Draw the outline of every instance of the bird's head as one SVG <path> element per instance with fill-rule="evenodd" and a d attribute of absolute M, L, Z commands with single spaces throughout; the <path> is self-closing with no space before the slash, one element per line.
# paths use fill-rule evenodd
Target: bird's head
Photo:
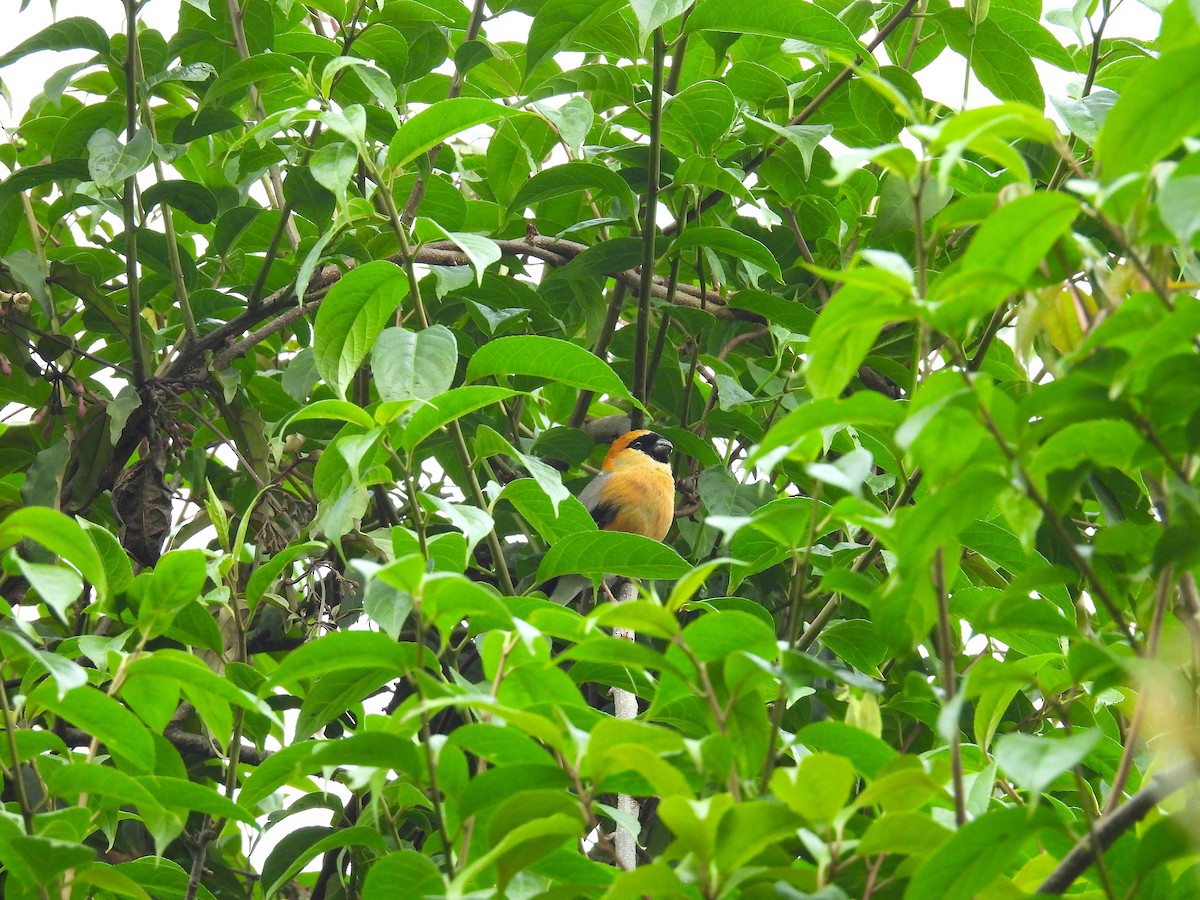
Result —
<path fill-rule="evenodd" d="M 628 456 L 629 452 L 641 454 L 658 463 L 664 464 L 668 463 L 673 449 L 671 442 L 656 432 L 645 430 L 635 430 L 626 433 L 614 441 L 603 462 L 603 471 L 611 471 L 626 460 L 637 461 L 638 456 Z"/>

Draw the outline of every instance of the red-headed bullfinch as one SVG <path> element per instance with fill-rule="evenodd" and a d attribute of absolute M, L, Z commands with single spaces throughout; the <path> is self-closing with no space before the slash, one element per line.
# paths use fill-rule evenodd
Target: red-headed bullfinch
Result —
<path fill-rule="evenodd" d="M 635 430 L 626 433 L 614 441 L 603 462 L 602 469 L 578 496 L 602 530 L 635 533 L 660 542 L 664 539 L 673 521 L 675 484 L 668 463 L 673 447 L 669 441 L 653 431 Z"/>

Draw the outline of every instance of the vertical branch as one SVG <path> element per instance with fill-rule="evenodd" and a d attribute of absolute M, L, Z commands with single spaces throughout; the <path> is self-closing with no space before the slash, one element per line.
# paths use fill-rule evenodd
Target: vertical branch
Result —
<path fill-rule="evenodd" d="M 688 45 L 689 33 L 686 29 L 687 22 L 695 6 L 689 6 L 682 14 L 680 25 L 680 35 L 672 45 L 672 63 L 670 71 L 667 75 L 665 87 L 667 93 L 672 95 L 677 93 Z"/>
<path fill-rule="evenodd" d="M 643 232 L 643 248 L 636 339 L 634 396 L 643 407 L 647 404 L 649 385 L 650 302 L 656 256 L 656 219 L 660 174 L 662 103 L 666 48 L 661 27 L 655 31 L 653 42 L 652 81 L 650 120 L 650 150 L 647 171 L 647 186 L 644 205 Z M 631 415 L 632 428 L 644 427 L 644 410 L 635 406 Z"/>
<path fill-rule="evenodd" d="M 402 216 L 403 222 L 410 223 L 414 219 L 427 190 L 427 177 L 423 171 L 419 171 L 417 177 L 406 201 Z M 463 43 L 473 41 L 478 37 L 486 12 L 484 0 L 474 0 Z M 464 73 L 456 66 L 447 94 L 447 99 L 453 99 L 460 96 L 465 77 Z M 439 143 L 428 151 L 426 159 L 431 170 L 444 144 Z"/>
<path fill-rule="evenodd" d="M 909 69 L 916 51 L 921 41 L 921 35 L 924 19 L 927 13 L 928 0 L 919 0 L 918 6 L 912 15 L 913 20 L 913 27 L 907 48 L 901 64 L 902 68 Z"/>
<path fill-rule="evenodd" d="M 127 319 L 134 377 L 137 386 L 141 387 L 146 377 L 146 363 L 141 335 L 141 318 L 138 275 L 137 205 L 136 175 L 132 175 L 125 180 L 123 191 L 123 216 L 125 233 L 127 296 Z M 136 24 L 137 0 L 125 0 L 126 23 L 125 88 L 127 109 L 126 124 L 126 141 L 131 142 L 136 134 L 138 114 L 136 56 L 137 35 Z"/>
<path fill-rule="evenodd" d="M 594 355 L 603 360 L 615 331 L 627 290 L 625 283 L 617 280 L 611 293 L 604 321 L 593 351 Z M 568 422 L 568 427 L 577 428 L 583 426 L 594 392 L 590 391 L 581 391 Z"/>
<path fill-rule="evenodd" d="M 446 823 L 446 817 L 443 796 L 438 783 L 437 768 L 437 758 L 434 751 L 429 713 L 426 707 L 427 697 L 421 680 L 410 671 L 405 674 L 418 697 L 420 713 L 420 741 L 429 777 L 429 795 L 439 837 L 442 843 L 442 869 L 448 877 L 453 877 L 455 868 L 455 857 Z M 414 621 L 416 626 L 416 644 L 418 648 L 417 667 L 423 667 L 426 650 L 425 613 L 423 606 L 423 591 L 417 591 L 413 598 Z"/>
<path fill-rule="evenodd" d="M 955 656 L 948 609 L 948 599 L 945 578 L 944 550 L 940 546 L 936 551 L 933 574 L 938 610 L 938 651 L 941 659 L 943 688 L 945 693 L 947 708 L 952 708 L 956 693 L 956 677 Z M 955 811 L 957 826 L 962 827 L 967 821 L 965 801 L 963 762 L 961 748 L 960 731 L 957 721 L 952 726 L 950 744 Z"/>
<path fill-rule="evenodd" d="M 793 570 L 789 591 L 787 620 L 785 628 L 788 648 L 794 647 L 800 636 L 800 630 L 803 623 L 803 609 L 809 594 L 807 587 L 811 568 L 812 549 L 815 543 L 823 486 L 819 481 L 812 495 L 812 510 L 803 553 L 799 558 L 793 556 Z M 779 737 L 783 717 L 787 707 L 786 685 L 781 678 L 771 714 L 771 727 L 763 768 L 760 775 L 759 788 L 760 795 L 767 795 L 772 774 L 777 762 Z"/>
<path fill-rule="evenodd" d="M 636 837 L 625 828 L 618 826 L 614 839 L 617 865 L 628 872 L 636 867 Z M 627 690 L 613 687 L 614 717 L 619 720 L 634 720 L 638 715 L 637 697 Z M 626 794 L 617 794 L 617 809 L 637 820 L 640 813 L 639 803 L 633 796 Z M 637 595 L 636 582 L 627 580 L 619 587 L 615 598 L 618 603 L 634 601 Z M 614 628 L 613 635 L 618 638 L 633 641 L 637 638 L 632 630 L 621 628 Z"/>
<path fill-rule="evenodd" d="M 164 201 L 160 206 L 166 238 L 166 249 L 176 295 L 183 318 L 185 340 L 196 340 L 199 336 L 182 268 L 171 206 Z M 140 51 L 140 45 L 131 34 L 127 42 L 127 64 L 132 66 L 135 88 L 145 80 Z M 158 137 L 153 115 L 148 103 L 142 116 L 143 126 L 157 143 Z M 153 163 L 156 178 L 159 183 L 166 181 L 165 172 L 161 160 L 154 158 Z"/>
<path fill-rule="evenodd" d="M 273 164 L 268 167 L 267 177 L 264 182 L 269 200 L 275 209 L 279 209 L 284 216 L 289 242 L 293 252 L 298 248 L 300 241 L 299 233 L 294 223 L 286 214 L 282 175 L 278 164 Z M 226 0 L 235 44 L 239 57 L 244 60 L 252 56 L 246 36 L 243 12 L 237 0 Z M 252 83 L 248 89 L 258 120 L 260 121 L 267 115 L 257 88 Z"/>
<path fill-rule="evenodd" d="M 15 790 L 26 832 L 30 837 L 35 835 L 33 816 L 33 808 L 30 802 L 21 770 L 20 753 L 16 741 L 17 725 L 3 680 L 0 677 L 0 710 L 3 716 L 3 723 L 10 755 L 11 770 L 6 777 L 10 778 Z"/>

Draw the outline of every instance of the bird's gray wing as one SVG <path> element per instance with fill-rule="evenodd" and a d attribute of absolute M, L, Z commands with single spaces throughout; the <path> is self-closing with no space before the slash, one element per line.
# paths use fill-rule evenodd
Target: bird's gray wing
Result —
<path fill-rule="evenodd" d="M 613 475 L 609 472 L 600 472 L 580 493 L 578 499 L 591 514 L 599 527 L 603 529 L 615 516 L 617 511 L 615 506 L 601 502 L 601 492 L 604 485 Z"/>

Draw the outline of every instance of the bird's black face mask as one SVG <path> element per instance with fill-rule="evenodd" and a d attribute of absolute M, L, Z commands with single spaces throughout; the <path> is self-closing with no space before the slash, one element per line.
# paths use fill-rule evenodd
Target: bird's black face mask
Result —
<path fill-rule="evenodd" d="M 650 432 L 639 437 L 628 445 L 629 447 L 645 453 L 653 459 L 664 464 L 669 462 L 670 455 L 673 450 L 673 446 L 669 440 L 654 432 Z"/>

